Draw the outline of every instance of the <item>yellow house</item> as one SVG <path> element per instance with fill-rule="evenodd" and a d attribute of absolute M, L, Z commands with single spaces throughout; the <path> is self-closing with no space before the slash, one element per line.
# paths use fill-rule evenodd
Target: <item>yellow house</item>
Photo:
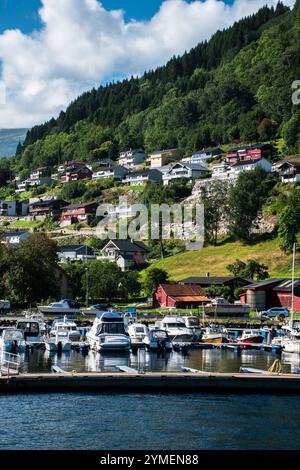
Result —
<path fill-rule="evenodd" d="M 154 152 L 149 155 L 149 159 L 151 168 L 158 168 L 168 164 L 172 162 L 173 161 L 177 161 L 181 156 L 181 150 L 179 149 L 169 149 L 165 150 L 162 150 Z"/>

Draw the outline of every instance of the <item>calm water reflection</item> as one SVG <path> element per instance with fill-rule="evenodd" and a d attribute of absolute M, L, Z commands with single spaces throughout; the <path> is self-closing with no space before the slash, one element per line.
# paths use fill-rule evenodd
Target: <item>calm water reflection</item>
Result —
<path fill-rule="evenodd" d="M 174 352 L 163 355 L 158 355 L 154 353 L 137 354 L 112 353 L 103 355 L 91 351 L 85 356 L 80 353 L 73 351 L 67 354 L 58 355 L 40 351 L 36 351 L 32 353 L 22 356 L 21 370 L 25 372 L 46 372 L 51 371 L 51 366 L 56 365 L 67 371 L 73 371 L 82 372 L 87 371 L 91 372 L 113 370 L 114 365 L 123 365 L 147 371 L 179 371 L 183 366 L 206 371 L 217 372 L 238 372 L 241 366 L 247 366 L 257 368 L 266 369 L 270 367 L 278 355 L 264 352 L 247 350 L 240 353 L 236 353 L 232 351 L 208 350 L 193 350 L 187 355 Z M 281 358 L 285 372 L 294 372 L 300 365 L 300 356 L 292 354 L 283 354 Z"/>

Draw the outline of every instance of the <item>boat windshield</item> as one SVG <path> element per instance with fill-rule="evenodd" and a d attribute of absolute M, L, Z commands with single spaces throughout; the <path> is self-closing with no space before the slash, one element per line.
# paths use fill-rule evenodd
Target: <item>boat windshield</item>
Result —
<path fill-rule="evenodd" d="M 24 335 L 34 337 L 39 336 L 39 324 L 36 322 L 19 322 L 17 326 L 17 329 L 23 331 Z"/>
<path fill-rule="evenodd" d="M 15 330 L 8 330 L 3 333 L 3 337 L 5 337 L 5 340 L 19 340 L 23 339 L 23 335 L 21 331 Z"/>
<path fill-rule="evenodd" d="M 167 322 L 169 323 L 165 323 L 164 326 L 168 328 L 185 328 L 185 324 L 180 322 Z"/>
<path fill-rule="evenodd" d="M 116 323 L 103 323 L 98 326 L 97 332 L 97 336 L 101 334 L 125 334 L 125 328 L 123 323 L 119 322 L 114 322 Z"/>
<path fill-rule="evenodd" d="M 167 337 L 167 336 L 166 332 L 162 331 L 153 331 L 153 339 L 156 340 L 160 340 L 164 339 L 164 341 Z"/>
<path fill-rule="evenodd" d="M 190 326 L 199 326 L 199 319 L 197 318 L 188 318 L 187 320 L 187 324 Z"/>
<path fill-rule="evenodd" d="M 144 327 L 142 326 L 138 326 L 136 327 L 135 328 L 135 332 L 138 333 L 144 333 Z"/>

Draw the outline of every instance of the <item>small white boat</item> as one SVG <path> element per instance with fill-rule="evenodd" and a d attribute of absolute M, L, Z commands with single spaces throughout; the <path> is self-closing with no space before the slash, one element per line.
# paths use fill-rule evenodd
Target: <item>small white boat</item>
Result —
<path fill-rule="evenodd" d="M 52 336 L 45 338 L 45 346 L 47 351 L 54 352 L 67 352 L 71 351 L 72 345 L 72 343 L 69 338 L 68 333 L 67 331 L 58 329 L 56 332 L 55 336 Z"/>
<path fill-rule="evenodd" d="M 259 330 L 249 329 L 245 330 L 244 330 L 241 337 L 237 339 L 238 344 L 239 343 L 252 344 L 260 344 L 262 343 L 264 338 Z"/>
<path fill-rule="evenodd" d="M 107 312 L 99 315 L 95 320 L 91 329 L 87 334 L 87 339 L 91 348 L 99 352 L 112 351 L 129 351 L 131 347 L 131 342 L 130 337 L 126 334 L 125 329 L 124 320 L 121 314 L 117 312 Z"/>
<path fill-rule="evenodd" d="M 211 325 L 207 327 L 206 327 L 202 336 L 201 340 L 203 343 L 214 344 L 219 344 L 228 343 L 228 337 L 227 330 L 224 328 L 220 327 L 216 325 Z"/>
<path fill-rule="evenodd" d="M 285 352 L 290 353 L 300 354 L 300 326 L 298 321 L 294 321 L 287 325 L 282 328 L 286 333 L 286 336 L 282 338 L 281 342 L 281 346 L 283 347 Z"/>
<path fill-rule="evenodd" d="M 133 323 L 128 325 L 128 333 L 130 337 L 132 346 L 136 346 L 143 345 L 144 343 L 144 339 L 148 336 L 149 330 L 146 325 L 139 323 Z"/>
<path fill-rule="evenodd" d="M 150 351 L 171 351 L 173 346 L 168 334 L 165 330 L 155 329 L 151 329 L 148 331 L 148 335 L 144 338 L 143 342 Z"/>
<path fill-rule="evenodd" d="M 13 353 L 16 354 L 20 352 L 24 352 L 26 347 L 26 343 L 24 338 L 24 334 L 21 331 L 14 328 L 5 328 L 2 332 L 0 339 L 0 350 L 3 350 L 9 353 Z"/>
<path fill-rule="evenodd" d="M 47 306 L 38 306 L 38 308 L 39 312 L 45 315 L 80 315 L 80 307 L 79 303 L 73 300 L 68 299 L 64 299 L 59 302 L 52 303 Z"/>
<path fill-rule="evenodd" d="M 66 317 L 62 318 L 64 319 L 58 319 L 53 321 L 51 330 L 50 331 L 50 337 L 55 337 L 58 331 L 62 332 L 63 331 L 67 332 L 69 340 L 73 343 L 79 343 L 81 339 L 81 335 L 77 328 L 77 327 L 76 323 L 72 320 L 71 320 Z"/>
<path fill-rule="evenodd" d="M 46 334 L 47 328 L 46 322 L 43 314 L 39 313 L 24 312 L 25 314 L 25 319 L 33 320 L 38 322 L 40 326 L 40 330 L 41 334 Z"/>
<path fill-rule="evenodd" d="M 26 346 L 30 347 L 41 348 L 39 347 L 44 347 L 44 335 L 41 333 L 40 324 L 39 322 L 34 320 L 28 319 L 23 319 L 25 320 L 20 320 L 17 322 L 16 329 L 19 330 L 23 333 L 26 344 Z"/>
<path fill-rule="evenodd" d="M 160 329 L 166 331 L 173 344 L 178 345 L 176 344 L 183 345 L 191 345 L 194 337 L 193 333 L 190 328 L 187 328 L 185 321 L 182 317 L 174 316 L 167 316 L 160 322 L 156 322 L 156 326 Z"/>

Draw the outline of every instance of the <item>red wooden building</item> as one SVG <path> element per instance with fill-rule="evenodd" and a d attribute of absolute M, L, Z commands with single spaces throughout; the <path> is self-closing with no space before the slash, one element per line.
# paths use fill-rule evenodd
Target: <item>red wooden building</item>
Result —
<path fill-rule="evenodd" d="M 204 304 L 210 300 L 207 297 L 203 288 L 199 286 L 193 285 L 165 284 L 161 284 L 154 293 L 153 298 L 153 302 L 155 307 L 173 307 L 177 308 L 196 307 L 200 306 Z"/>
<path fill-rule="evenodd" d="M 67 206 L 62 209 L 61 220 L 61 226 L 72 225 L 70 224 L 84 222 L 82 223 L 88 222 L 88 220 L 96 215 L 97 207 L 98 209 L 98 204 L 94 202 L 85 203 L 72 205 Z"/>
<path fill-rule="evenodd" d="M 241 295 L 241 302 L 249 304 L 253 310 L 259 310 L 257 311 L 268 309 L 274 307 L 286 307 L 291 309 L 292 305 L 292 280 L 280 278 L 281 279 L 271 279 L 271 280 L 254 283 L 244 288 L 247 291 Z M 294 283 L 294 310 L 300 312 L 300 279 L 296 279 Z"/>
<path fill-rule="evenodd" d="M 267 159 L 271 157 L 274 152 L 273 146 L 269 144 L 256 144 L 258 145 L 250 146 L 240 147 L 232 149 L 226 156 L 227 163 L 232 164 L 242 161 L 249 160 L 259 160 L 263 158 Z"/>
<path fill-rule="evenodd" d="M 76 181 L 87 179 L 91 179 L 93 174 L 93 172 L 87 167 L 83 164 L 74 163 L 74 164 L 69 165 L 64 172 L 61 178 L 61 181 L 63 184 L 71 182 Z"/>

